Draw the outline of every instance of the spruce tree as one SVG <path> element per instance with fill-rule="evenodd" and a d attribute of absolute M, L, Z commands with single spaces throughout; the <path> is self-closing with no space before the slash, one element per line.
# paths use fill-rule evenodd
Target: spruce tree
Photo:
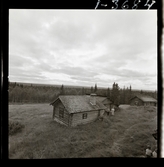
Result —
<path fill-rule="evenodd" d="M 60 89 L 60 95 L 64 95 L 65 94 L 64 87 L 64 86 L 63 83 Z"/>
<path fill-rule="evenodd" d="M 91 93 L 93 93 L 93 86 L 91 86 Z"/>
<path fill-rule="evenodd" d="M 118 84 L 114 84 L 116 83 L 114 82 L 112 90 L 111 99 L 116 106 L 119 106 L 120 102 L 120 97 L 119 88 Z"/>
<path fill-rule="evenodd" d="M 82 89 L 82 95 L 85 95 L 85 90 L 83 86 Z"/>
<path fill-rule="evenodd" d="M 95 84 L 94 94 L 95 93 L 97 92 L 97 84 Z"/>
<path fill-rule="evenodd" d="M 110 88 L 108 86 L 107 92 L 107 96 L 106 94 L 107 98 L 110 98 Z"/>
<path fill-rule="evenodd" d="M 130 84 L 130 98 L 132 98 L 132 88 Z"/>

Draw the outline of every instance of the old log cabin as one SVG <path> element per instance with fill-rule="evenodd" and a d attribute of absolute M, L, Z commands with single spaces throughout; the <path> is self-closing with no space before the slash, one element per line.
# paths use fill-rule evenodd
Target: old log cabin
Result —
<path fill-rule="evenodd" d="M 76 125 L 89 123 L 94 121 L 100 116 L 105 113 L 105 109 L 108 108 L 104 106 L 101 102 L 96 99 L 96 94 L 92 94 L 90 95 L 61 95 L 50 104 L 51 105 L 53 106 L 53 119 L 58 122 L 66 125 L 67 126 L 76 126 Z"/>
<path fill-rule="evenodd" d="M 157 100 L 152 97 L 145 95 L 137 95 L 135 96 L 130 99 L 130 105 L 135 106 L 133 105 L 140 106 L 157 106 Z"/>

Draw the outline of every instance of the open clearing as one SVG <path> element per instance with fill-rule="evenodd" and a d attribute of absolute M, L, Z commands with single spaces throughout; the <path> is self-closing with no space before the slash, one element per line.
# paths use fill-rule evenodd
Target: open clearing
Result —
<path fill-rule="evenodd" d="M 9 105 L 9 121 L 16 121 L 20 122 L 24 126 L 21 131 L 9 136 L 9 159 L 28 159 L 61 158 L 73 158 L 96 157 L 144 157 L 146 148 L 149 143 L 152 147 L 152 150 L 154 150 L 157 144 L 156 140 L 152 137 L 153 130 L 157 129 L 157 111 L 156 107 L 134 107 L 126 105 L 121 105 L 119 111 L 115 112 L 114 116 L 109 115 L 105 117 L 104 121 L 96 121 L 90 124 L 73 127 L 68 127 L 59 124 L 52 120 L 52 107 L 48 104 L 24 104 L 22 105 Z"/>

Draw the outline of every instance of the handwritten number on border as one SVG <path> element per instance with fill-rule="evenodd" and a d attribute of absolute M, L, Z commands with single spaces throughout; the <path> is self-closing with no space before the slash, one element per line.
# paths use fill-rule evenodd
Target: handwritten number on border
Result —
<path fill-rule="evenodd" d="M 143 5 L 149 7 L 146 9 L 150 9 L 153 5 L 153 4 L 157 2 L 154 0 L 147 0 L 145 4 Z M 117 9 L 118 7 L 119 0 L 111 0 L 112 2 L 111 10 L 112 9 Z M 123 2 L 121 6 L 122 9 L 130 9 L 129 6 L 129 0 L 127 0 Z M 137 9 L 138 8 L 138 4 L 143 0 L 135 0 L 133 1 L 133 5 L 132 9 Z M 109 5 L 105 4 L 101 4 L 101 2 L 102 1 L 98 0 L 96 5 L 95 8 L 96 9 L 97 9 L 99 5 L 106 7 Z"/>
<path fill-rule="evenodd" d="M 113 2 L 114 6 L 112 6 L 112 9 L 117 9 L 118 8 L 118 4 L 119 0 L 112 0 L 112 4 Z"/>
<path fill-rule="evenodd" d="M 150 9 L 155 2 L 156 4 L 156 1 L 154 0 L 147 0 L 146 4 L 143 6 L 148 6 L 148 9 Z M 151 2 L 151 4 L 148 3 Z"/>
<path fill-rule="evenodd" d="M 137 9 L 138 8 L 138 4 L 142 1 L 140 0 L 135 0 L 134 3 L 134 7 L 133 5 L 132 9 Z"/>

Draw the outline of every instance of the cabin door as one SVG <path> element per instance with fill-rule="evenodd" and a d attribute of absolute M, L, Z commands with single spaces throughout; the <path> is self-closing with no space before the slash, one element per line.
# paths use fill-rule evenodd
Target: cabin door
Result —
<path fill-rule="evenodd" d="M 55 107 L 53 107 L 53 116 L 52 116 L 54 120 L 55 114 Z"/>

